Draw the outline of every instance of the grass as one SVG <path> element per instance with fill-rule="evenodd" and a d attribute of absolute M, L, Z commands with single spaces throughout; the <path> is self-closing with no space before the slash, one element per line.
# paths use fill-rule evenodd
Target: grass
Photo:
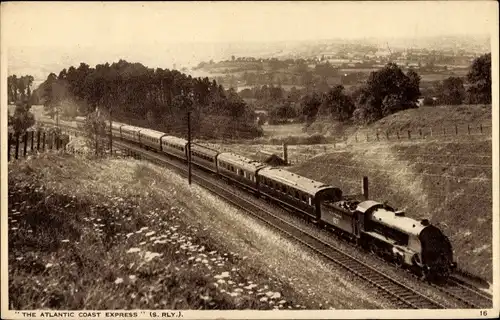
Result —
<path fill-rule="evenodd" d="M 402 144 L 368 144 L 321 155 L 290 169 L 293 172 L 340 187 L 348 194 L 359 194 L 361 189 L 361 180 L 364 175 L 369 177 L 370 198 L 380 201 L 387 201 L 394 206 L 404 209 L 411 218 L 428 218 L 440 227 L 451 239 L 460 268 L 473 275 L 478 276 L 488 281 L 492 282 L 492 229 L 492 180 L 491 140 L 482 140 L 475 141 L 459 140 L 446 142 L 436 141 Z"/>
<path fill-rule="evenodd" d="M 52 308 L 57 309 L 120 309 L 149 308 L 172 309 L 270 309 L 269 305 L 242 293 L 232 296 L 225 295 L 216 290 L 217 280 L 207 270 L 207 265 L 218 263 L 213 269 L 226 270 L 230 276 L 223 276 L 239 282 L 246 280 L 232 271 L 239 257 L 218 252 L 215 246 L 195 238 L 193 231 L 178 218 L 183 209 L 173 205 L 173 199 L 161 198 L 147 187 L 154 185 L 155 172 L 146 166 L 119 160 L 89 163 L 66 156 L 50 154 L 35 160 L 16 163 L 9 170 L 9 288 L 11 308 L 20 309 Z M 211 241 L 206 234 L 204 240 Z"/>
<path fill-rule="evenodd" d="M 9 306 L 14 309 L 203 309 L 282 309 L 375 308 L 379 305 L 358 289 L 354 288 L 342 276 L 329 280 L 320 275 L 332 276 L 332 270 L 324 266 L 318 266 L 314 258 L 278 236 L 264 236 L 267 231 L 197 186 L 187 187 L 185 180 L 177 175 L 153 165 L 134 160 L 120 159 L 97 159 L 93 161 L 64 154 L 47 153 L 9 164 L 8 232 L 9 242 Z M 310 288 L 317 296 L 302 291 L 303 286 L 291 284 L 301 278 L 309 285 L 315 282 L 314 274 L 319 276 L 316 289 Z M 283 262 L 290 253 L 295 265 L 291 270 Z M 330 290 L 331 299 L 321 299 L 320 290 Z M 324 288 L 325 281 L 330 281 L 328 287 Z M 296 273 L 287 277 L 287 272 Z"/>

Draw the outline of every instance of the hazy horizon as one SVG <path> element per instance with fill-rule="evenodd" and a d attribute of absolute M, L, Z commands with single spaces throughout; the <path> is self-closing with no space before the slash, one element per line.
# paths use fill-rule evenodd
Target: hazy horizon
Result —
<path fill-rule="evenodd" d="M 83 62 L 93 65 L 123 59 L 133 62 L 139 62 L 151 67 L 172 68 L 173 64 L 184 66 L 192 66 L 203 60 L 226 58 L 231 55 L 248 55 L 271 56 L 280 51 L 296 49 L 302 43 L 335 41 L 354 42 L 362 41 L 386 43 L 391 46 L 403 41 L 410 47 L 417 45 L 421 39 L 449 37 L 468 37 L 472 39 L 489 36 L 491 41 L 493 27 L 497 24 L 497 4 L 491 1 L 371 2 L 298 2 L 224 2 L 112 3 L 11 2 L 2 4 L 2 50 L 8 49 L 8 74 L 21 73 L 34 69 L 34 78 L 42 81 L 51 72 L 57 73 L 63 68 Z"/>

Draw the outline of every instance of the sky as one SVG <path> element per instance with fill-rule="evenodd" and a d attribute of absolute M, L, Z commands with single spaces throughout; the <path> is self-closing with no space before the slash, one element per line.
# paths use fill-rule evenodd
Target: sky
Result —
<path fill-rule="evenodd" d="M 465 35 L 489 34 L 498 19 L 497 5 L 495 1 L 425 1 L 402 2 L 376 1 L 371 2 L 303 1 L 281 2 L 105 2 L 10 2 L 1 4 L 1 35 L 2 47 L 12 51 L 18 48 L 23 48 L 21 61 L 15 61 L 16 66 L 59 62 L 72 63 L 86 58 L 90 64 L 121 58 L 139 59 L 148 52 L 151 63 L 156 63 L 150 56 L 169 55 L 171 61 L 178 59 L 183 61 L 201 59 L 215 53 L 216 49 L 208 47 L 182 50 L 178 43 L 219 43 L 238 42 L 243 43 L 342 38 L 371 38 L 375 37 L 394 38 L 405 37 L 414 38 L 452 34 Z"/>
<path fill-rule="evenodd" d="M 200 2 L 196 3 L 182 2 L 159 3 L 145 2 L 88 3 L 80 2 L 15 2 L 2 4 L 2 29 L 9 44 L 41 46 L 48 45 L 72 46 L 79 45 L 104 45 L 140 43 L 148 44 L 186 42 L 275 41 L 324 39 L 339 36 L 347 38 L 372 37 L 395 37 L 432 36 L 446 34 L 487 34 L 498 18 L 494 15 L 496 1 L 393 2 L 297 2 Z"/>

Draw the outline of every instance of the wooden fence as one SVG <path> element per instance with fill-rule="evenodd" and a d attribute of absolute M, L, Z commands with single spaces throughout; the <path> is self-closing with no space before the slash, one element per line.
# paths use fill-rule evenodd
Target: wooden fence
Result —
<path fill-rule="evenodd" d="M 41 130 L 36 131 L 28 131 L 22 134 L 8 133 L 8 145 L 7 149 L 8 155 L 8 161 L 22 157 L 25 157 L 30 154 L 39 153 L 48 150 L 66 150 L 66 146 L 69 141 L 68 136 L 60 133 Z"/>
<path fill-rule="evenodd" d="M 351 142 L 370 142 L 387 140 L 385 141 L 410 140 L 435 138 L 437 139 L 456 136 L 483 136 L 492 134 L 492 126 L 481 124 L 476 125 L 466 124 L 457 125 L 438 127 L 425 127 L 417 129 L 396 130 L 392 131 L 379 131 L 359 132 L 355 134 Z M 340 141 L 338 142 L 348 140 L 344 137 L 337 139 Z"/>

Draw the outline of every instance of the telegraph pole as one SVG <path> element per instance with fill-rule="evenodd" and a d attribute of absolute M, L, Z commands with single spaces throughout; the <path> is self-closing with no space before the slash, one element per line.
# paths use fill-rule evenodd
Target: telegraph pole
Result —
<path fill-rule="evenodd" d="M 188 153 L 188 184 L 191 185 L 191 120 L 191 113 L 192 112 L 188 111 Z"/>
<path fill-rule="evenodd" d="M 110 107 L 109 116 L 109 139 L 110 155 L 114 154 L 113 153 L 112 146 L 112 107 Z"/>

